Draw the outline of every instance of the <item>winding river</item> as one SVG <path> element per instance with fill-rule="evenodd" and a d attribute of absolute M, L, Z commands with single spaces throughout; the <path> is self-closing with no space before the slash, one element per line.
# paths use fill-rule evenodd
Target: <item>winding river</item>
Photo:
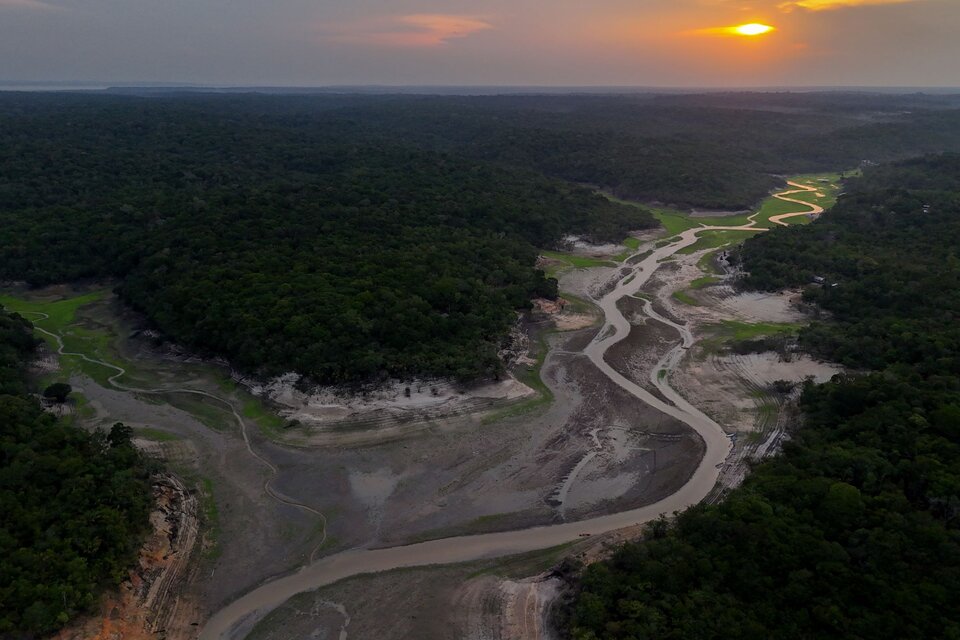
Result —
<path fill-rule="evenodd" d="M 376 549 L 354 549 L 327 556 L 309 564 L 295 572 L 266 582 L 221 609 L 209 620 L 199 636 L 201 640 L 233 639 L 242 637 L 256 621 L 296 594 L 318 588 L 355 575 L 419 566 L 456 563 L 533 551 L 570 542 L 586 534 L 596 535 L 647 522 L 697 504 L 712 490 L 732 446 L 730 439 L 720 426 L 670 387 L 667 378 L 658 376 L 659 369 L 673 369 L 694 341 L 689 329 L 660 316 L 647 303 L 643 311 L 651 318 L 672 326 L 680 332 L 682 341 L 658 363 L 650 379 L 669 402 L 664 401 L 614 370 L 603 358 L 607 350 L 628 336 L 630 324 L 616 305 L 621 298 L 636 294 L 657 270 L 662 260 L 697 242 L 698 234 L 707 231 L 765 230 L 751 217 L 750 223 L 740 226 L 701 226 L 683 231 L 672 243 L 656 249 L 624 275 L 613 289 L 596 302 L 604 314 L 604 324 L 594 340 L 582 351 L 604 375 L 639 400 L 686 424 L 699 434 L 705 445 L 705 453 L 694 473 L 677 492 L 655 503 L 640 508 L 584 520 L 511 531 L 440 539 L 404 546 Z"/>

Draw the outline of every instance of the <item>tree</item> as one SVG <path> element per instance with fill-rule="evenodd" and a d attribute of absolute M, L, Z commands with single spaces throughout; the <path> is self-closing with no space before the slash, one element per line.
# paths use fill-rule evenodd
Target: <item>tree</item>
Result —
<path fill-rule="evenodd" d="M 71 385 L 61 382 L 50 384 L 43 392 L 43 397 L 61 403 L 65 402 L 68 396 L 72 391 Z"/>

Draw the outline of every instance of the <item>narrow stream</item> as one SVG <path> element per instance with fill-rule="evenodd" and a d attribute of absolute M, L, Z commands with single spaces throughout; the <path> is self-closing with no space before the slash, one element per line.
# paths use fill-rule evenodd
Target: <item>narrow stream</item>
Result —
<path fill-rule="evenodd" d="M 583 351 L 601 372 L 626 391 L 648 405 L 690 426 L 704 441 L 705 453 L 694 473 L 677 492 L 651 505 L 585 520 L 504 532 L 441 539 L 405 546 L 371 550 L 353 549 L 322 558 L 305 566 L 298 571 L 272 580 L 254 589 L 217 612 L 208 622 L 199 636 L 202 640 L 242 638 L 255 622 L 293 596 L 356 575 L 409 567 L 456 563 L 533 551 L 569 542 L 585 535 L 597 535 L 650 521 L 697 504 L 707 496 L 717 481 L 720 469 L 731 450 L 731 440 L 718 424 L 692 405 L 668 385 L 669 376 L 660 379 L 655 371 L 651 378 L 669 402 L 665 402 L 614 370 L 603 358 L 607 350 L 628 336 L 630 324 L 617 307 L 617 301 L 638 292 L 659 267 L 659 261 L 696 242 L 698 234 L 705 231 L 755 229 L 755 220 L 744 226 L 702 226 L 684 231 L 675 242 L 655 250 L 643 261 L 633 266 L 612 291 L 596 302 L 604 313 L 605 321 L 596 338 Z M 651 318 L 677 328 L 681 335 L 681 343 L 658 364 L 658 369 L 675 367 L 683 351 L 693 345 L 693 338 L 688 329 L 662 318 L 647 304 L 644 312 Z"/>

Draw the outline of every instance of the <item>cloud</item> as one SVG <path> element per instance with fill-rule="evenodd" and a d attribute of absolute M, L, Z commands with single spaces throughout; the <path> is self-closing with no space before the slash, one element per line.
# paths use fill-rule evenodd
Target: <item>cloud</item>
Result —
<path fill-rule="evenodd" d="M 493 25 L 477 17 L 445 14 L 414 14 L 387 18 L 381 18 L 348 24 L 326 25 L 321 29 L 321 37 L 328 41 L 394 47 L 434 47 L 448 44 L 451 40 L 463 38 L 480 31 L 492 29 Z"/>
<path fill-rule="evenodd" d="M 786 11 L 790 11 L 794 9 L 805 9 L 813 11 L 831 10 L 854 7 L 899 4 L 903 4 L 918 1 L 916 0 L 790 0 L 779 5 L 780 8 Z"/>
<path fill-rule="evenodd" d="M 13 9 L 36 10 L 45 11 L 62 9 L 61 7 L 44 2 L 41 0 L 0 0 L 0 9 Z"/>

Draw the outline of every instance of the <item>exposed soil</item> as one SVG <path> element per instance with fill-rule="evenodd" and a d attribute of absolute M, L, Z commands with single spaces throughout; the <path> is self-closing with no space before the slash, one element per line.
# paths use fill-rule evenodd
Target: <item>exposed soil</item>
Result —
<path fill-rule="evenodd" d="M 199 566 L 194 560 L 202 550 L 199 527 L 200 517 L 198 498 L 175 476 L 165 475 L 154 479 L 155 506 L 150 517 L 152 531 L 140 550 L 138 561 L 118 590 L 104 595 L 97 614 L 84 616 L 72 622 L 54 637 L 58 640 L 184 640 L 195 636 L 197 624 L 205 618 L 196 598 L 183 590 L 183 586 L 194 582 Z M 136 442 L 152 449 L 152 443 Z"/>
<path fill-rule="evenodd" d="M 584 541 L 566 549 L 556 549 L 504 559 L 394 571 L 351 578 L 313 592 L 296 596 L 255 625 L 247 637 L 251 640 L 287 640 L 291 638 L 335 638 L 341 640 L 395 640 L 414 638 L 458 638 L 482 640 L 558 640 L 561 636 L 553 626 L 554 607 L 565 582 L 555 569 L 558 557 L 569 554 L 584 556 L 602 548 L 600 539 Z"/>
<path fill-rule="evenodd" d="M 595 328 L 548 335 L 551 350 L 543 366 L 543 377 L 556 399 L 544 410 L 527 411 L 491 422 L 476 412 L 420 423 L 417 430 L 394 436 L 380 428 L 347 427 L 375 437 L 362 447 L 291 448 L 273 443 L 254 421 L 244 418 L 252 447 L 280 470 L 271 481 L 270 470 L 251 458 L 231 414 L 210 398 L 180 394 L 175 389 L 187 387 L 223 397 L 238 407 L 245 401 L 227 391 L 211 376 L 208 365 L 166 350 L 158 353 L 147 336 L 135 335 L 131 322 L 113 302 L 81 309 L 81 323 L 113 334 L 114 348 L 136 367 L 129 375 L 150 388 L 171 385 L 169 393 L 138 394 L 104 385 L 82 375 L 70 381 L 88 402 L 90 425 L 120 420 L 136 428 L 161 431 L 174 439 L 150 445 L 164 453 L 172 468 L 191 483 L 204 486 L 210 502 L 205 519 L 214 547 L 199 560 L 195 587 L 184 586 L 208 612 L 264 580 L 304 563 L 325 535 L 327 542 L 318 555 L 358 545 L 380 546 L 455 534 L 507 530 L 638 506 L 671 494 L 691 474 L 699 456 L 698 442 L 685 427 L 632 398 L 602 376 L 591 374 L 588 360 L 568 353 L 591 341 Z M 262 488 L 268 479 L 277 493 L 326 514 L 327 527 L 313 515 L 273 500 Z M 568 475 L 595 445 L 590 431 L 598 430 L 604 449 L 570 481 Z M 568 497 L 558 503 L 555 495 L 566 484 Z"/>
<path fill-rule="evenodd" d="M 672 295 L 703 275 L 696 265 L 700 256 L 673 253 L 697 240 L 693 229 L 662 249 L 645 240 L 627 267 L 566 270 L 560 277 L 561 290 L 602 307 L 605 324 L 548 334 L 546 326 L 573 328 L 593 323 L 543 306 L 522 324 L 527 349 L 542 336 L 549 346 L 540 375 L 554 400 L 542 403 L 514 378 L 482 389 L 463 390 L 431 380 L 394 385 L 363 398 L 301 393 L 290 379 L 261 390 L 285 407 L 284 415 L 301 423 L 291 429 L 268 428 L 239 413 L 248 401 L 240 390 L 225 389 L 207 364 L 156 352 L 144 337 L 132 337 L 123 312 L 108 304 L 85 310 L 87 321 L 113 334 L 114 348 L 152 382 L 144 393 L 78 376 L 72 380 L 95 412 L 91 425 L 107 419 L 163 431 L 177 438 L 158 444 L 178 474 L 206 490 L 205 523 L 216 546 L 198 562 L 195 582 L 183 590 L 210 611 L 219 610 L 236 637 L 288 596 L 344 576 L 345 581 L 296 596 L 257 626 L 256 637 L 405 637 L 550 638 L 546 620 L 556 585 L 547 580 L 464 575 L 462 566 L 440 571 L 415 569 L 351 578 L 358 572 L 523 551 L 576 538 L 623 529 L 702 499 L 718 479 L 729 486 L 741 479 L 748 459 L 773 452 L 784 432 L 789 402 L 778 400 L 773 426 L 757 389 L 773 380 L 829 373 L 811 361 L 771 362 L 769 357 L 707 358 L 691 348 L 709 325 L 724 319 L 785 322 L 805 317 L 786 297 L 737 296 L 729 286 L 714 286 L 692 293 L 701 305 L 682 304 Z M 739 441 L 729 460 L 730 442 L 719 426 L 732 433 L 761 429 L 775 436 Z M 532 367 L 533 350 L 517 356 L 518 366 Z M 382 548 L 424 540 L 435 541 L 401 548 Z M 642 291 L 652 298 L 652 304 L 634 297 Z M 453 539 L 448 536 L 504 532 Z"/>

